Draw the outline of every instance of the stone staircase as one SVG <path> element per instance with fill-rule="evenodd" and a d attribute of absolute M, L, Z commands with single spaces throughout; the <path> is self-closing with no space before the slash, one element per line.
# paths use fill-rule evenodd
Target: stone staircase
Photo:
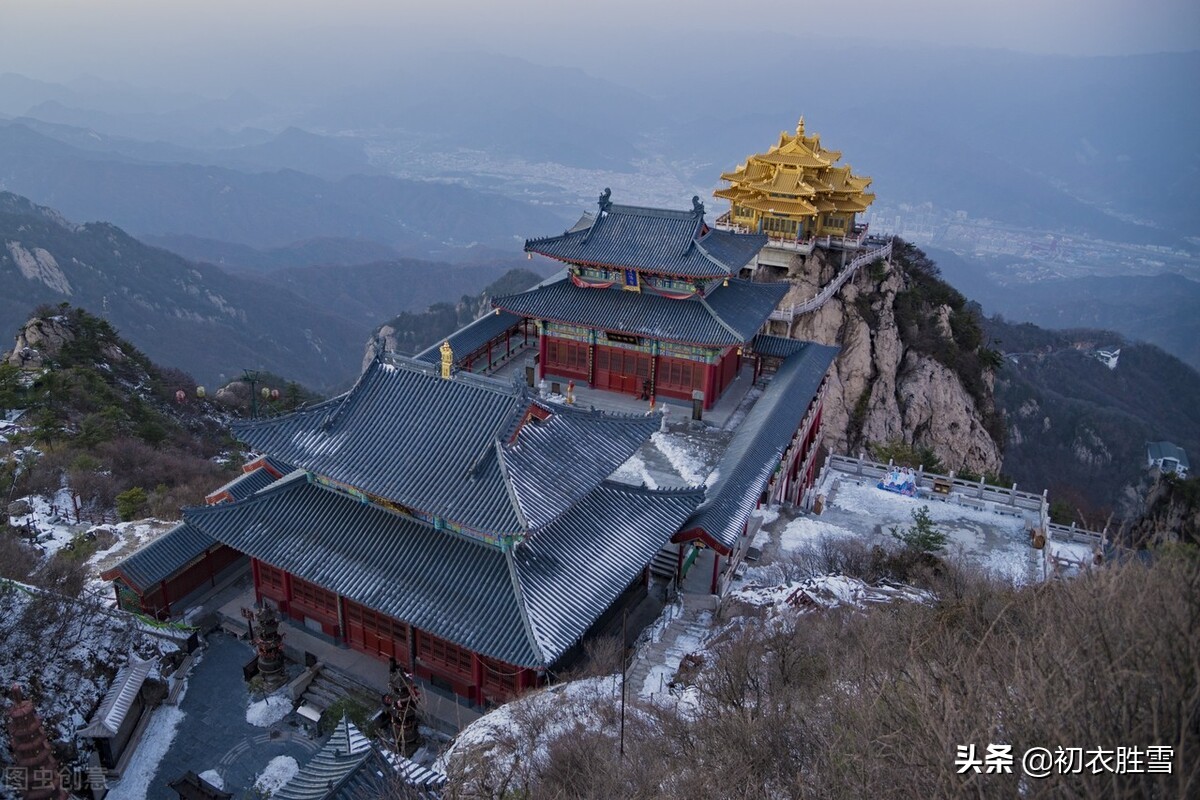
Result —
<path fill-rule="evenodd" d="M 302 705 L 307 704 L 321 713 L 339 700 L 350 699 L 367 709 L 372 714 L 382 707 L 381 697 L 378 692 L 337 669 L 325 665 L 321 668 L 301 696 L 300 701 Z"/>
<path fill-rule="evenodd" d="M 631 695 L 647 697 L 667 692 L 667 685 L 674 675 L 684 656 L 700 648 L 703 641 L 712 631 L 712 616 L 719 603 L 719 598 L 714 595 L 687 594 L 682 597 L 683 610 L 668 623 L 654 641 L 646 643 L 639 651 L 627 668 L 626 679 L 627 690 Z"/>
<path fill-rule="evenodd" d="M 678 549 L 681 545 L 667 544 L 653 557 L 650 567 L 653 576 L 669 581 L 675 577 L 678 564 Z"/>

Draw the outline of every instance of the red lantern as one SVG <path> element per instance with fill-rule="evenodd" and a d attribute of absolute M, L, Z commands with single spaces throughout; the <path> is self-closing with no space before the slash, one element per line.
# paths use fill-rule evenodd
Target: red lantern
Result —
<path fill-rule="evenodd" d="M 280 392 L 277 388 L 273 388 L 270 395 L 272 400 L 278 400 L 280 396 Z"/>
<path fill-rule="evenodd" d="M 177 403 L 181 404 L 186 400 L 186 394 L 183 389 L 179 389 L 175 394 L 175 398 Z"/>

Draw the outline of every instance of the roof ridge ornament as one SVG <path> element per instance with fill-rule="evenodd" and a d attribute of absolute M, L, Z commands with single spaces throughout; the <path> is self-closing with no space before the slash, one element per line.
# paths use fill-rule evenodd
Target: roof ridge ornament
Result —
<path fill-rule="evenodd" d="M 611 195 L 612 191 L 611 188 L 606 187 L 599 197 L 598 205 L 601 213 L 608 212 L 612 206 Z"/>
<path fill-rule="evenodd" d="M 439 349 L 441 360 L 441 379 L 448 380 L 452 377 L 454 364 L 454 353 L 448 339 L 445 339 Z"/>
<path fill-rule="evenodd" d="M 704 203 L 700 201 L 699 195 L 694 195 L 692 199 L 693 207 L 693 213 L 703 219 L 705 212 L 705 207 Z"/>

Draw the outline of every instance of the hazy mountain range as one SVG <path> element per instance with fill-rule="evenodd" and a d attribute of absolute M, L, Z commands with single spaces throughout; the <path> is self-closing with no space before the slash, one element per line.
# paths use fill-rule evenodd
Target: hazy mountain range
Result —
<path fill-rule="evenodd" d="M 999 314 L 1010 320 L 1031 322 L 1044 328 L 1057 329 L 1110 329 L 1131 340 L 1150 342 L 1200 371 L 1200 283 L 1176 274 L 1109 276 L 1044 280 L 1030 283 L 1011 280 L 1005 273 L 1006 259 L 965 258 L 952 253 L 931 248 L 929 252 L 936 258 L 945 277 L 967 295 L 980 301 L 987 314 Z"/>
<path fill-rule="evenodd" d="M 1152 345 L 1126 343 L 1108 330 L 1049 331 L 1030 324 L 1011 324 L 993 318 L 985 323 L 989 336 L 1003 341 L 1003 349 L 1011 354 L 996 375 L 996 404 L 1005 411 L 1007 434 L 1003 470 L 1029 486 L 1048 488 L 1052 497 L 1094 512 L 1115 509 L 1123 487 L 1136 483 L 1146 469 L 1146 441 L 1170 440 L 1192 454 L 1200 454 L 1200 417 L 1194 412 L 1200 399 L 1200 373 Z M 1121 346 L 1121 353 L 1116 369 L 1110 369 L 1092 355 L 1095 348 Z M 1105 520 L 1094 518 L 1087 521 L 1098 529 Z"/>
<path fill-rule="evenodd" d="M 320 236 L 366 240 L 420 254 L 479 243 L 507 246 L 516 252 L 528 231 L 556 230 L 566 218 L 522 201 L 444 183 L 404 180 L 377 174 L 353 174 L 332 180 L 293 170 L 250 172 L 217 166 L 139 160 L 118 152 L 80 149 L 15 122 L 0 125 L 0 183 L 4 188 L 52 206 L 74 219 L 107 219 L 139 235 L 189 235 L 258 247 L 279 247 Z"/>
<path fill-rule="evenodd" d="M 279 271 L 254 279 L 232 274 L 212 265 L 188 261 L 175 254 L 146 245 L 109 223 L 73 224 L 56 212 L 9 193 L 0 193 L 0 329 L 15 332 L 37 305 L 67 302 L 102 316 L 156 361 L 186 370 L 205 384 L 237 376 L 243 368 L 262 368 L 325 392 L 346 385 L 358 372 L 363 344 L 377 325 L 403 311 L 419 311 L 436 301 L 475 293 L 508 270 L 511 264 L 454 265 L 408 259 L 351 267 L 310 267 Z"/>

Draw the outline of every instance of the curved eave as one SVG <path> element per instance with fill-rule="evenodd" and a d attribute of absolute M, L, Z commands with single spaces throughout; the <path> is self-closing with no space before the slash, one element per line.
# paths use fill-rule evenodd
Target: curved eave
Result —
<path fill-rule="evenodd" d="M 675 544 L 699 541 L 722 556 L 728 556 L 732 554 L 733 550 L 715 538 L 702 527 L 694 527 L 679 530 L 670 540 Z"/>
<path fill-rule="evenodd" d="M 561 324 L 587 328 L 600 331 L 609 331 L 661 341 L 700 347 L 722 347 L 745 344 L 743 340 L 735 340 L 731 335 L 729 341 L 707 341 L 703 342 L 691 340 L 673 338 L 666 336 L 649 334 L 643 331 L 632 331 L 616 327 L 599 327 L 582 323 L 576 320 L 571 320 L 547 316 L 533 317 L 534 318 Z M 496 306 L 514 314 L 521 314 L 522 312 L 515 311 L 500 305 Z M 681 302 L 697 302 L 692 300 L 682 300 Z"/>
<path fill-rule="evenodd" d="M 714 263 L 714 270 L 710 273 L 686 273 L 640 267 L 633 267 L 626 265 L 612 264 L 606 262 L 564 258 L 535 250 L 528 251 L 559 262 L 582 267 L 594 267 L 622 271 L 631 269 L 643 274 L 656 275 L 669 278 L 687 280 L 701 278 L 717 278 L 730 277 L 733 273 L 719 266 L 709 258 L 710 263 Z"/>

